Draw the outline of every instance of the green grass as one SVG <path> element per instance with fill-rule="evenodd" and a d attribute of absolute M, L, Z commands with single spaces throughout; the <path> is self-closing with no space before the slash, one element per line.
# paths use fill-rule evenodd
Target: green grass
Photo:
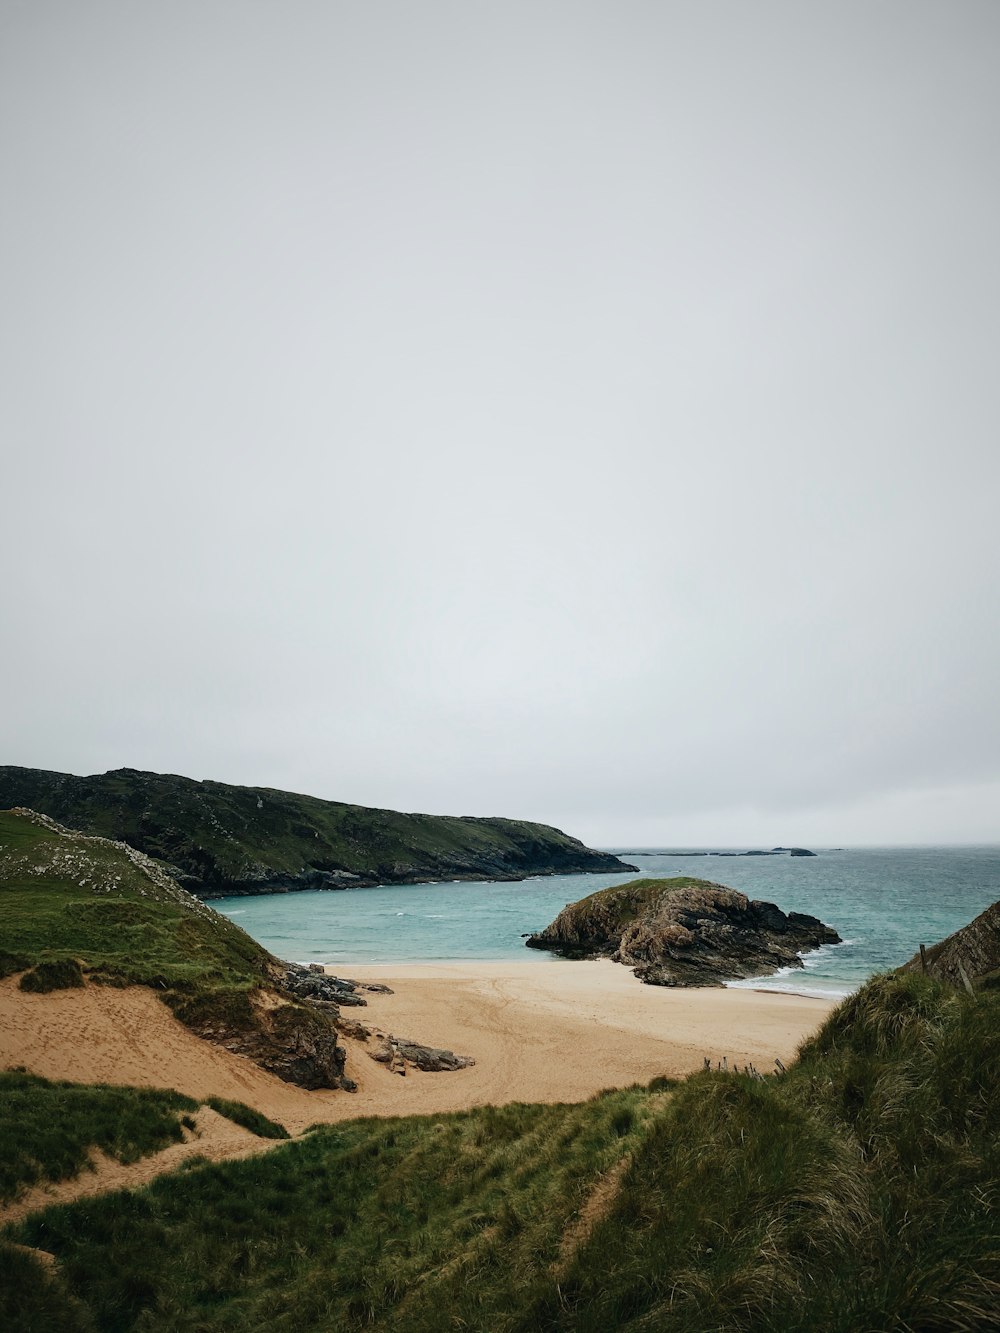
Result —
<path fill-rule="evenodd" d="M 419 1333 L 459 1328 L 494 1333 L 727 1330 L 844 1333 L 896 1329 L 974 1331 L 997 1327 L 1000 1291 L 1000 996 L 988 991 L 973 999 L 918 975 L 877 978 L 837 1011 L 785 1076 L 758 1080 L 742 1074 L 705 1073 L 676 1086 L 607 1093 L 582 1105 L 485 1107 L 458 1115 L 355 1122 L 320 1129 L 265 1156 L 162 1178 L 147 1190 L 36 1214 L 13 1237 L 57 1254 L 62 1281 L 100 1329 L 372 1329 Z M 583 1204 L 617 1163 L 625 1166 L 605 1212 L 566 1254 L 560 1248 Z"/>
<path fill-rule="evenodd" d="M 88 1310 L 71 1293 L 58 1275 L 46 1270 L 37 1257 L 0 1240 L 0 1327 L 8 1333 L 99 1333 Z"/>
<path fill-rule="evenodd" d="M 79 962 L 75 959 L 64 959 L 56 961 L 42 961 L 20 978 L 19 988 L 25 992 L 45 993 L 57 990 L 79 988 L 84 986 L 83 974 Z"/>
<path fill-rule="evenodd" d="M 19 1071 L 0 1072 L 0 1200 L 8 1202 L 25 1188 L 44 1181 L 56 1181 L 74 1176 L 87 1167 L 89 1151 L 96 1147 L 120 1162 L 131 1162 L 182 1140 L 180 1113 L 196 1111 L 199 1103 L 174 1091 L 53 1082 Z"/>
<path fill-rule="evenodd" d="M 182 891 L 161 872 L 134 864 L 121 849 L 100 840 L 60 835 L 9 812 L 0 812 L 0 937 L 11 960 L 46 965 L 79 961 L 99 978 L 162 986 L 235 985 L 258 985 L 272 963 L 270 955 L 235 924 Z"/>
<path fill-rule="evenodd" d="M 512 1106 L 431 1118 L 355 1122 L 322 1129 L 262 1157 L 162 1179 L 141 1193 L 90 1199 L 84 1207 L 52 1209 L 32 1220 L 18 1235 L 59 1255 L 62 1271 L 102 1329 L 189 1326 L 212 1328 L 351 1328 L 369 1325 L 440 1329 L 443 1311 L 466 1309 L 472 1318 L 483 1294 L 490 1310 L 508 1285 L 531 1288 L 558 1257 L 561 1236 L 599 1174 L 638 1146 L 664 1098 L 636 1090 L 611 1094 L 579 1106 Z"/>
<path fill-rule="evenodd" d="M 130 1163 L 183 1140 L 183 1128 L 194 1128 L 193 1115 L 202 1103 L 171 1090 L 52 1081 L 18 1070 L 0 1072 L 0 1202 L 9 1202 L 33 1185 L 72 1178 L 88 1167 L 89 1154 L 95 1147 L 122 1163 Z M 210 1096 L 204 1102 L 220 1114 L 262 1138 L 285 1139 L 290 1136 L 285 1128 L 240 1102 Z"/>
<path fill-rule="evenodd" d="M 280 1124 L 271 1120 L 258 1111 L 238 1101 L 212 1096 L 206 1099 L 205 1103 L 221 1115 L 260 1137 L 281 1140 L 290 1138 L 288 1131 Z"/>
<path fill-rule="evenodd" d="M 557 1298 L 551 1293 L 528 1313 L 524 1327 L 585 1333 L 602 1329 L 849 1331 L 892 1329 L 976 1330 L 996 1327 L 1000 1301 L 1000 1144 L 1000 1006 L 990 996 L 972 1000 L 925 978 L 899 975 L 877 979 L 840 1007 L 785 1077 L 760 1083 L 737 1075 L 702 1074 L 686 1082 L 627 1177 L 614 1209 L 580 1253 Z"/>

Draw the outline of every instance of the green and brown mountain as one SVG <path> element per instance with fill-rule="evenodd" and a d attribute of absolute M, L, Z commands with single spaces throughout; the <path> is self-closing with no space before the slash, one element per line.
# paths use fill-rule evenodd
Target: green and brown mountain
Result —
<path fill-rule="evenodd" d="M 268 788 L 246 787 L 128 769 L 87 777 L 7 765 L 0 768 L 0 808 L 25 807 L 44 813 L 69 828 L 121 841 L 166 864 L 183 886 L 202 897 L 433 881 L 438 879 L 515 880 L 530 875 L 627 871 L 636 869 L 610 854 L 587 848 L 582 842 L 548 825 L 512 819 L 440 816 L 402 813 L 342 803 Z"/>
<path fill-rule="evenodd" d="M 338 1044 L 337 1007 L 311 1004 L 287 990 L 287 968 L 233 922 L 179 886 L 157 862 L 125 844 L 68 830 L 32 810 L 0 811 L 0 978 L 20 975 L 19 989 L 29 992 L 72 990 L 89 985 L 149 987 L 194 1033 L 247 1058 L 284 1080 L 309 1088 L 354 1086 L 344 1076 L 345 1049 Z"/>

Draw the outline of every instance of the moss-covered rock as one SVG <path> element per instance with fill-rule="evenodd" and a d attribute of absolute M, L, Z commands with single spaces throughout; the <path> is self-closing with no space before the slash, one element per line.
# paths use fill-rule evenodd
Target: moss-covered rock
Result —
<path fill-rule="evenodd" d="M 686 877 L 667 879 L 642 879 L 598 892 L 567 906 L 546 929 L 527 938 L 527 945 L 579 958 L 606 956 L 633 968 L 637 977 L 651 984 L 670 986 L 718 985 L 728 979 L 760 975 L 787 966 L 802 966 L 799 953 L 841 940 L 838 934 L 816 918 L 797 913 L 784 914 L 774 903 L 749 899 L 743 893 L 712 882 Z"/>

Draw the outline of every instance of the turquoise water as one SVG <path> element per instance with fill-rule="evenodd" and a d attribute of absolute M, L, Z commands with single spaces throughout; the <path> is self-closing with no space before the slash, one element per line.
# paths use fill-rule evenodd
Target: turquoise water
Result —
<path fill-rule="evenodd" d="M 647 876 L 697 875 L 776 903 L 784 910 L 811 913 L 835 928 L 846 942 L 825 947 L 805 957 L 805 968 L 775 974 L 762 983 L 770 988 L 844 995 L 873 973 L 905 962 L 922 943 L 931 944 L 959 928 L 1000 897 L 1000 846 L 980 847 L 854 849 L 818 852 L 816 858 L 642 855 L 631 858 Z M 212 902 L 280 958 L 327 963 L 347 973 L 352 964 L 460 960 L 543 960 L 552 956 L 525 948 L 523 936 L 547 925 L 564 905 L 597 890 L 636 877 L 631 874 L 542 877 L 514 883 L 449 883 L 228 898 Z"/>

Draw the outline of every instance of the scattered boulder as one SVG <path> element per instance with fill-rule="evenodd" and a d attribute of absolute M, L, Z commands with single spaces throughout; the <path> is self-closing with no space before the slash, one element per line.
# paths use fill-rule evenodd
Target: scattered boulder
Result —
<path fill-rule="evenodd" d="M 803 966 L 799 954 L 827 943 L 840 943 L 840 935 L 813 916 L 784 912 L 773 903 L 748 899 L 745 894 L 716 883 L 685 877 L 670 879 L 642 879 L 598 892 L 566 907 L 546 929 L 529 937 L 525 944 L 576 958 L 607 957 L 632 968 L 640 981 L 665 986 L 720 986 L 725 980 L 763 975 L 786 966 Z"/>
<path fill-rule="evenodd" d="M 475 1058 L 457 1055 L 449 1050 L 429 1047 L 408 1039 L 380 1033 L 378 1043 L 368 1052 L 372 1059 L 388 1065 L 391 1071 L 404 1075 L 406 1064 L 426 1072 L 444 1072 L 457 1070 L 475 1065 Z"/>
<path fill-rule="evenodd" d="M 368 1003 L 357 991 L 357 984 L 325 973 L 321 967 L 319 971 L 312 970 L 319 965 L 304 966 L 291 963 L 285 965 L 285 972 L 282 981 L 283 988 L 296 996 L 314 1001 L 333 1003 L 339 1006 L 364 1006 Z"/>

